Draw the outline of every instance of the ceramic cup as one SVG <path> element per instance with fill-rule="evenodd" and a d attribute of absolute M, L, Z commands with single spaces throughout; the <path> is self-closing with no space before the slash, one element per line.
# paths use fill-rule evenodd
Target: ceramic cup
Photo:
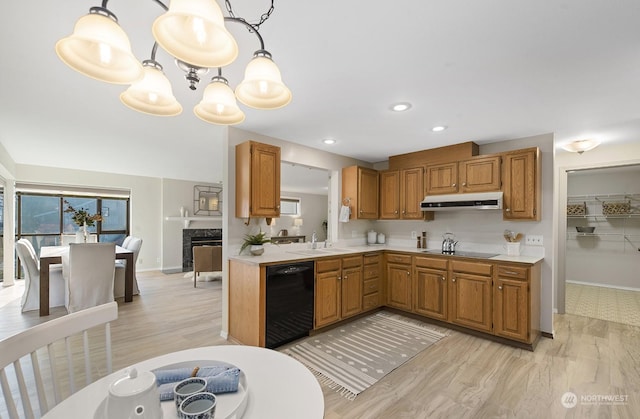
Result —
<path fill-rule="evenodd" d="M 195 394 L 204 392 L 206 390 L 206 386 L 207 382 L 204 378 L 196 377 L 191 377 L 181 381 L 174 386 L 174 399 L 176 406 L 178 410 L 182 402 L 188 397 Z"/>
<path fill-rule="evenodd" d="M 202 392 L 187 397 L 182 402 L 178 410 L 178 417 L 181 419 L 214 419 L 215 415 L 216 401 L 216 397 L 213 393 Z"/>

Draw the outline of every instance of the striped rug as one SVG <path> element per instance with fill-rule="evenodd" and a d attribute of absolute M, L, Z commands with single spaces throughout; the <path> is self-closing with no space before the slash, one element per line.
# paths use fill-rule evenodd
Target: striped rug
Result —
<path fill-rule="evenodd" d="M 303 363 L 316 374 L 319 380 L 349 399 L 354 399 L 356 396 L 423 350 L 446 336 L 422 323 L 394 314 L 379 312 L 354 321 L 323 333 L 309 337 L 283 351 Z"/>

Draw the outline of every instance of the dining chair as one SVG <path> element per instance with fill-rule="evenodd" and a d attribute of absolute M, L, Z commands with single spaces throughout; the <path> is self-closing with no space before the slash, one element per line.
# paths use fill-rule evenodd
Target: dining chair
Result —
<path fill-rule="evenodd" d="M 10 419 L 40 417 L 71 394 L 94 381 L 93 377 L 100 378 L 112 372 L 111 336 L 110 323 L 118 318 L 118 309 L 116 301 L 69 314 L 32 327 L 0 341 L 0 382 L 6 409 Z M 22 405 L 23 414 L 18 411 L 18 405 Z M 78 348 L 81 342 L 83 349 L 81 353 Z M 84 376 L 85 385 L 79 384 Z M 77 412 L 81 415 L 89 412 Z M 104 329 L 104 335 L 99 332 Z"/>
<path fill-rule="evenodd" d="M 76 241 L 76 234 L 61 234 L 61 244 L 62 246 L 66 246 L 70 244 L 71 243 L 75 243 Z"/>
<path fill-rule="evenodd" d="M 222 271 L 222 246 L 193 246 L 193 264 L 194 268 L 193 272 L 194 288 L 196 287 L 197 276 L 203 272 L 217 272 Z"/>
<path fill-rule="evenodd" d="M 136 274 L 136 266 L 138 257 L 143 241 L 142 239 L 136 237 L 128 236 L 123 243 L 122 247 L 133 252 L 133 295 L 139 295 L 139 289 Z M 114 298 L 124 297 L 126 261 L 122 260 L 115 260 Z"/>
<path fill-rule="evenodd" d="M 36 254 L 34 247 L 28 239 L 19 239 L 15 245 L 18 258 L 22 266 L 24 273 L 25 286 L 21 301 L 21 311 L 25 312 L 39 309 L 40 294 L 40 269 L 39 260 Z M 65 284 L 62 272 L 62 264 L 50 265 L 49 284 L 49 307 L 63 306 L 65 303 Z"/>
<path fill-rule="evenodd" d="M 115 243 L 70 243 L 68 253 L 63 254 L 63 272 L 65 280 L 65 305 L 69 313 L 106 303 L 114 301 L 115 248 Z"/>

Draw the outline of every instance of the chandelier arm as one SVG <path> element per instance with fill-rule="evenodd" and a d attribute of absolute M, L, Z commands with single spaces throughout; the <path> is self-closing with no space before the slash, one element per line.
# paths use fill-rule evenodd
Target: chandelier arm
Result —
<path fill-rule="evenodd" d="M 102 5 L 101 7 L 106 9 L 107 7 L 108 0 L 104 0 L 102 1 Z"/>
<path fill-rule="evenodd" d="M 153 60 L 155 61 L 156 54 L 158 47 L 158 43 L 156 42 L 154 42 L 152 49 L 151 56 L 151 60 Z"/>
<path fill-rule="evenodd" d="M 166 11 L 169 11 L 168 6 L 167 6 L 162 2 L 159 0 L 152 0 L 156 3 Z M 106 1 L 108 0 L 104 0 L 102 1 Z"/>
<path fill-rule="evenodd" d="M 234 17 L 224 17 L 225 22 L 226 21 L 238 23 L 245 25 L 249 30 L 249 32 L 255 33 L 259 40 L 260 44 L 260 49 L 263 50 L 265 49 L 264 44 L 263 37 L 259 34 L 257 26 L 247 22 L 246 20 L 240 18 Z"/>

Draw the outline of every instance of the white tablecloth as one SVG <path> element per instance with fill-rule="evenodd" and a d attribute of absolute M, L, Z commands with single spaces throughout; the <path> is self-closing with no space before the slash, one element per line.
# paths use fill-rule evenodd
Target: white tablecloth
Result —
<path fill-rule="evenodd" d="M 151 370 L 172 364 L 194 360 L 217 360 L 227 362 L 235 365 L 246 373 L 248 387 L 248 403 L 242 419 L 321 419 L 324 415 L 324 400 L 321 388 L 313 374 L 299 362 L 288 356 L 273 350 L 249 346 L 225 345 L 190 349 L 164 355 L 135 364 L 138 370 Z M 93 418 L 97 408 L 108 394 L 109 385 L 118 377 L 123 376 L 120 370 L 91 384 L 63 401 L 42 418 L 47 419 Z"/>

